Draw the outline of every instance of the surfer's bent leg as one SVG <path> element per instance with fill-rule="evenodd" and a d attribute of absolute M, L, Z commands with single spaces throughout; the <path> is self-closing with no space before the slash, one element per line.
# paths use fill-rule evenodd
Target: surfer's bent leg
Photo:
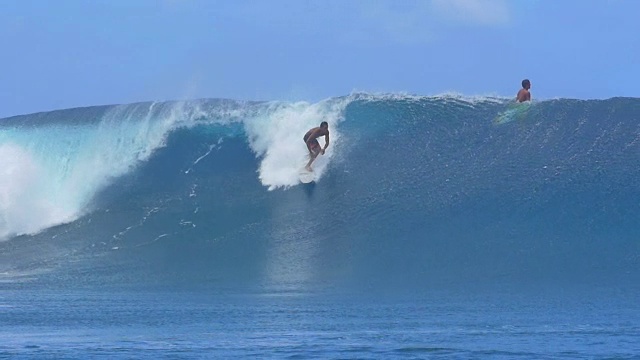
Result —
<path fill-rule="evenodd" d="M 319 143 L 316 141 L 314 142 L 307 147 L 309 147 L 310 155 L 310 159 L 308 163 L 304 168 L 308 171 L 312 171 L 311 165 L 320 152 L 320 147 Z"/>

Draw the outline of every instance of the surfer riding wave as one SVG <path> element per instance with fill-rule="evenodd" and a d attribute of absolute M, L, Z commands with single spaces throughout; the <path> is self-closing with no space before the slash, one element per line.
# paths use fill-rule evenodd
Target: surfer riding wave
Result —
<path fill-rule="evenodd" d="M 304 135 L 303 140 L 307 146 L 310 155 L 310 159 L 305 168 L 308 171 L 313 171 L 311 165 L 316 158 L 320 154 L 324 154 L 326 149 L 329 145 L 329 135 L 328 124 L 326 121 L 322 121 L 319 127 L 312 128 Z M 326 137 L 325 138 L 325 145 L 322 149 L 317 139 L 317 138 L 322 136 Z"/>

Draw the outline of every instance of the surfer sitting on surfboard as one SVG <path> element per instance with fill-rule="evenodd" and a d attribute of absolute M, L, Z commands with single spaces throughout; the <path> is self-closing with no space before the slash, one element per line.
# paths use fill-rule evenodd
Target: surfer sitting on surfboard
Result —
<path fill-rule="evenodd" d="M 526 79 L 525 78 L 522 82 L 522 87 L 517 94 L 517 98 L 516 101 L 521 103 L 522 102 L 531 100 L 531 95 L 529 90 L 531 86 L 530 80 Z"/>
<path fill-rule="evenodd" d="M 305 134 L 303 139 L 309 151 L 310 155 L 310 159 L 308 163 L 305 167 L 306 170 L 312 172 L 311 165 L 316 158 L 319 154 L 324 154 L 326 149 L 329 145 L 329 135 L 328 124 L 326 121 L 322 121 L 319 127 L 312 128 Z M 325 135 L 325 144 L 324 148 L 321 148 L 317 138 Z"/>

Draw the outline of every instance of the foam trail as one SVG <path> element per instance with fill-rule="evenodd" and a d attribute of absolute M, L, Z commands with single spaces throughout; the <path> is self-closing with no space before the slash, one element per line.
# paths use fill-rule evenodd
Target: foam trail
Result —
<path fill-rule="evenodd" d="M 189 173 L 193 170 L 193 166 L 197 165 L 201 160 L 205 158 L 215 149 L 219 147 L 222 142 L 222 138 L 221 137 L 216 144 L 210 144 L 207 152 L 203 155 L 202 155 L 193 162 L 191 167 L 185 171 L 185 175 Z"/>

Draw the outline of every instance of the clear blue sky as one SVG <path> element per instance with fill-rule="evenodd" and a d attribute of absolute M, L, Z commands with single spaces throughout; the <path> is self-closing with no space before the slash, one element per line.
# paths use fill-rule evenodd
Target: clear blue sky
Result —
<path fill-rule="evenodd" d="M 0 1 L 0 117 L 70 107 L 143 101 L 211 97 L 257 100 L 315 100 L 357 92 L 402 92 L 425 95 L 455 92 L 470 95 L 514 96 L 523 78 L 531 78 L 533 99 L 564 97 L 584 99 L 639 95 L 634 85 L 640 78 L 640 1 L 634 0 L 357 0 L 154 0 L 10 0 Z"/>

